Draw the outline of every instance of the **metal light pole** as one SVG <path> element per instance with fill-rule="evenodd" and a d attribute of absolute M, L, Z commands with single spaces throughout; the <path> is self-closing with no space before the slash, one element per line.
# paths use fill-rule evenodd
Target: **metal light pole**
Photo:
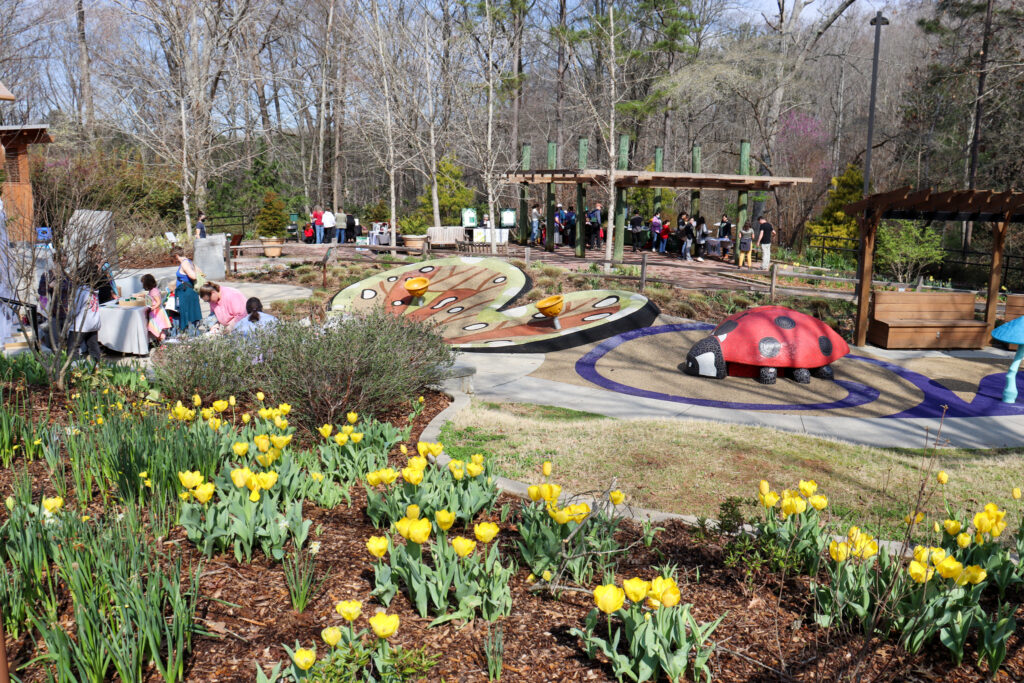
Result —
<path fill-rule="evenodd" d="M 869 192 L 871 155 L 872 151 L 875 108 L 881 31 L 881 27 L 891 22 L 879 11 L 870 21 L 870 25 L 875 26 L 874 47 L 874 52 L 872 66 L 872 72 L 867 137 L 867 144 L 865 156 L 863 194 L 866 198 Z"/>

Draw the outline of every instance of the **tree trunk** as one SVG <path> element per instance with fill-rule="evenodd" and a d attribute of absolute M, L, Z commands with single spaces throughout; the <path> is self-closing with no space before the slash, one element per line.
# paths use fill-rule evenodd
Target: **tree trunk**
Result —
<path fill-rule="evenodd" d="M 566 0 L 559 0 L 558 46 L 557 61 L 556 109 L 555 113 L 557 154 L 557 166 L 561 169 L 564 143 L 564 117 L 563 113 L 564 87 L 565 74 L 568 66 L 566 57 L 565 42 L 565 33 L 567 29 L 567 7 Z"/>
<path fill-rule="evenodd" d="M 76 0 L 77 39 L 79 52 L 78 62 L 81 94 L 80 103 L 80 124 L 85 135 L 88 139 L 92 139 L 94 132 L 93 128 L 94 120 L 94 107 L 91 82 L 91 70 L 86 31 L 86 18 L 84 4 L 84 0 Z"/>

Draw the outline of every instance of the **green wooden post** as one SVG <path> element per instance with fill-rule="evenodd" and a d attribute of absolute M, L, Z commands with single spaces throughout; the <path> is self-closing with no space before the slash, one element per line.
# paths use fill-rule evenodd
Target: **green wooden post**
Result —
<path fill-rule="evenodd" d="M 528 241 L 531 228 L 529 218 L 528 195 L 528 185 L 524 183 L 520 185 L 519 193 L 520 205 L 519 230 L 518 233 L 520 244 L 525 245 Z M 522 147 L 521 171 L 529 171 L 531 160 L 531 145 L 525 142 Z"/>
<path fill-rule="evenodd" d="M 699 189 L 691 189 L 690 210 L 690 216 L 700 216 L 701 192 Z M 694 145 L 691 151 L 691 173 L 701 173 L 701 149 L 699 145 Z"/>
<path fill-rule="evenodd" d="M 586 237 L 584 225 L 587 208 L 586 203 L 586 187 L 584 183 L 577 183 L 576 188 L 576 211 L 577 215 L 576 224 L 575 247 L 575 255 L 581 258 L 585 256 L 585 243 Z M 587 164 L 588 144 L 588 139 L 581 137 L 578 142 L 578 169 L 581 171 L 585 170 Z"/>
<path fill-rule="evenodd" d="M 739 241 L 739 233 L 746 223 L 748 206 L 748 192 L 745 190 L 738 191 L 737 208 L 737 216 L 735 234 L 734 238 L 737 245 Z M 749 175 L 750 143 L 748 140 L 741 140 L 739 172 L 740 175 Z M 737 264 L 738 262 L 739 248 L 735 249 Z"/>
<path fill-rule="evenodd" d="M 554 252 L 554 240 L 555 192 L 555 183 L 548 183 L 546 191 L 546 228 L 545 250 L 549 252 Z M 554 169 L 557 163 L 557 143 L 548 141 L 548 169 Z"/>
<path fill-rule="evenodd" d="M 616 205 L 614 235 L 613 261 L 621 262 L 623 258 L 625 216 L 626 210 L 624 197 L 625 189 L 617 185 L 615 189 L 615 197 Z M 628 166 L 629 136 L 620 134 L 617 164 L 618 170 L 627 170 Z"/>
<path fill-rule="evenodd" d="M 660 146 L 655 148 L 654 172 L 663 172 L 663 163 L 664 151 Z M 654 213 L 658 213 L 662 210 L 663 192 L 663 188 L 658 188 L 654 196 Z"/>

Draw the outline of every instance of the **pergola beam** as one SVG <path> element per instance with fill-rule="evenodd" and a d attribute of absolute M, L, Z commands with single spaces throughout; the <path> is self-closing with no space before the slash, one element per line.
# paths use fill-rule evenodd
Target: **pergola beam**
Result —
<path fill-rule="evenodd" d="M 758 190 L 770 191 L 780 187 L 791 187 L 812 182 L 813 178 L 795 177 L 753 176 L 722 174 L 699 173 L 635 171 L 622 170 L 615 173 L 617 187 L 659 187 L 681 189 Z M 561 183 L 566 184 L 609 184 L 609 172 L 604 169 L 542 169 L 534 171 L 524 171 L 505 174 L 505 180 L 510 183 L 533 184 Z"/>

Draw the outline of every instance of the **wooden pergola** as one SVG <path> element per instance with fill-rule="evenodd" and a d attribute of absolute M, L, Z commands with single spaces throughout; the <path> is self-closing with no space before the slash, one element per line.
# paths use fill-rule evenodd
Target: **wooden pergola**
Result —
<path fill-rule="evenodd" d="M 876 194 L 844 207 L 847 215 L 858 216 L 861 256 L 858 275 L 855 341 L 858 346 L 863 346 L 867 341 L 874 256 L 878 226 L 882 219 L 902 219 L 932 221 L 959 221 L 990 222 L 993 227 L 992 261 L 988 285 L 985 314 L 986 334 L 990 334 L 995 324 L 1006 233 L 1010 223 L 1024 223 L 1024 192 L 975 190 L 937 192 L 930 189 L 916 190 L 909 186 L 889 192 Z"/>
<path fill-rule="evenodd" d="M 615 188 L 649 187 L 660 188 L 753 191 L 770 191 L 780 187 L 788 187 L 811 183 L 814 179 L 803 177 L 786 177 L 674 172 L 617 170 L 615 174 Z M 609 185 L 609 171 L 605 169 L 542 169 L 533 171 L 520 171 L 505 174 L 505 180 L 510 183 L 531 185 L 564 184 Z"/>

